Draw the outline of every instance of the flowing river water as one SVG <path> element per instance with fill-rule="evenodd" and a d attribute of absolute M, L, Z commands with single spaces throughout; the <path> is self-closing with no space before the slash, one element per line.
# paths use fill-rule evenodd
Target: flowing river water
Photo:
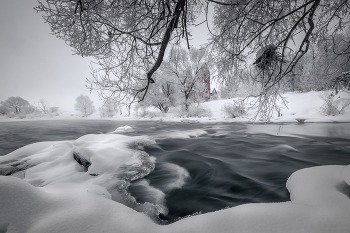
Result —
<path fill-rule="evenodd" d="M 160 214 L 159 218 L 165 222 L 170 223 L 186 216 L 214 211 L 246 203 L 277 202 L 289 201 L 289 193 L 285 186 L 288 178 L 292 173 L 300 169 L 314 166 L 327 165 L 350 165 L 350 124 L 346 123 L 339 124 L 325 123 L 295 124 L 259 124 L 221 123 L 169 123 L 150 121 L 128 121 L 86 120 L 51 120 L 42 121 L 0 122 L 0 156 L 7 154 L 21 147 L 35 142 L 46 141 L 74 140 L 86 134 L 97 134 L 110 132 L 121 126 L 129 125 L 136 131 L 125 133 L 127 135 L 149 135 L 156 139 L 157 144 L 145 147 L 145 151 L 156 159 L 155 169 L 146 177 L 132 182 L 128 189 L 131 195 L 140 203 L 162 204 L 167 209 L 166 214 Z"/>

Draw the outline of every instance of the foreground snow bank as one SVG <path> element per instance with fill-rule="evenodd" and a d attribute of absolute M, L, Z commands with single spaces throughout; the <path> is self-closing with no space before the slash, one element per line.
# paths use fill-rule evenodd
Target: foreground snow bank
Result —
<path fill-rule="evenodd" d="M 350 166 L 322 166 L 299 170 L 290 176 L 287 182 L 287 187 L 291 195 L 291 202 L 281 203 L 247 204 L 211 213 L 190 217 L 166 226 L 158 225 L 148 217 L 166 210 L 163 205 L 141 204 L 126 192 L 130 181 L 138 179 L 148 174 L 154 167 L 154 159 L 140 149 L 145 145 L 156 143 L 152 138 L 140 136 L 132 137 L 119 134 L 100 134 L 98 135 L 86 135 L 74 141 L 45 142 L 28 145 L 0 158 L 0 171 L 4 176 L 0 176 L 0 232 L 14 233 L 67 232 L 168 232 L 302 232 L 328 233 L 348 232 L 350 228 L 348 217 L 350 213 Z"/>

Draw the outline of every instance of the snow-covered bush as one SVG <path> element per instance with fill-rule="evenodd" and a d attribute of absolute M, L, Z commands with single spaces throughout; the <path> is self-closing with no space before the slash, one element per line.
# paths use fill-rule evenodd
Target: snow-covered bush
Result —
<path fill-rule="evenodd" d="M 140 104 L 136 104 L 134 108 L 135 116 L 138 117 L 142 118 L 146 117 L 149 113 L 148 108 L 148 106 L 143 106 L 145 105 L 138 103 Z"/>
<path fill-rule="evenodd" d="M 1 103 L 0 104 L 0 115 L 6 115 L 8 113 L 8 109 Z"/>
<path fill-rule="evenodd" d="M 210 98 L 210 101 L 217 100 L 219 100 L 219 94 L 215 93 L 217 94 L 212 94 Z"/>
<path fill-rule="evenodd" d="M 58 113 L 59 109 L 59 107 L 50 107 L 50 112 L 53 113 Z"/>
<path fill-rule="evenodd" d="M 232 118 L 240 117 L 246 114 L 246 110 L 243 104 L 243 103 L 238 104 L 236 103 L 225 103 L 221 110 L 227 117 Z"/>
<path fill-rule="evenodd" d="M 141 104 L 137 104 L 134 108 L 134 112 L 136 117 L 144 118 L 148 118 L 163 117 L 164 115 L 164 113 L 158 110 L 156 110 L 156 107 L 152 106 L 144 105 L 142 102 Z"/>
<path fill-rule="evenodd" d="M 346 109 L 350 107 L 350 99 L 342 98 L 339 97 L 341 96 L 336 97 L 332 95 L 330 95 L 326 92 L 324 92 L 324 93 L 320 95 L 320 98 L 324 100 L 324 103 L 320 110 L 321 110 L 321 113 L 328 116 L 329 115 L 335 115 L 344 114 Z"/>
<path fill-rule="evenodd" d="M 60 107 L 50 107 L 50 110 L 49 117 L 53 117 L 58 116 L 60 115 L 59 108 Z"/>
<path fill-rule="evenodd" d="M 21 119 L 22 119 L 26 118 L 26 114 L 22 113 L 20 113 L 19 115 L 18 113 L 18 118 Z"/>
<path fill-rule="evenodd" d="M 155 112 L 149 111 L 146 117 L 151 118 L 159 117 L 163 117 L 164 115 L 164 113 L 160 112 Z"/>
<path fill-rule="evenodd" d="M 16 117 L 16 114 L 12 112 L 9 112 L 6 114 L 8 118 L 12 118 Z"/>
<path fill-rule="evenodd" d="M 211 117 L 212 115 L 211 110 L 199 104 L 193 104 L 189 106 L 188 111 L 187 112 L 183 106 L 176 114 L 179 117 Z"/>
<path fill-rule="evenodd" d="M 163 117 L 164 115 L 164 113 L 160 112 L 149 111 L 147 108 L 142 107 L 140 108 L 136 111 L 135 112 L 135 116 L 137 117 L 144 118 L 148 118 Z"/>

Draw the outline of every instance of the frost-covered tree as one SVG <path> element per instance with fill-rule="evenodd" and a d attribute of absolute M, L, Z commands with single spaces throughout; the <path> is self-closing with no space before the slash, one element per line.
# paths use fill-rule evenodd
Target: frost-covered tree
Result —
<path fill-rule="evenodd" d="M 135 1 L 127 0 L 123 1 L 109 0 L 105 1 L 95 0 L 40 0 L 36 10 L 42 13 L 44 19 L 50 26 L 53 34 L 62 39 L 78 54 L 82 56 L 95 56 L 96 62 L 92 69 L 92 77 L 89 81 L 89 88 L 93 90 L 99 90 L 102 97 L 107 98 L 113 97 L 124 103 L 143 99 L 149 89 L 149 85 L 154 83 L 153 75 L 162 64 L 166 48 L 170 44 L 178 44 L 185 40 L 189 48 L 191 34 L 189 29 L 203 12 L 209 19 L 209 4 L 214 6 L 214 25 L 207 23 L 210 29 L 212 48 L 216 55 L 219 79 L 230 79 L 235 77 L 232 73 L 246 65 L 248 60 L 263 47 L 273 45 L 282 57 L 275 72 L 261 88 L 262 95 L 270 88 L 279 84 L 282 79 L 291 73 L 309 49 L 312 38 L 323 39 L 329 34 L 333 35 L 349 26 L 349 4 L 347 0 L 252 0 L 248 1 L 234 0 L 155 0 Z"/>
<path fill-rule="evenodd" d="M 6 115 L 8 113 L 8 109 L 3 105 L 3 102 L 1 102 L 0 105 L 0 114 L 2 115 Z"/>
<path fill-rule="evenodd" d="M 189 35 L 187 28 L 194 22 L 204 5 L 201 0 L 179 0 L 175 1 L 161 0 L 131 1 L 132 0 L 118 1 L 110 0 L 106 1 L 94 0 L 66 0 L 62 1 L 50 0 L 41 0 L 35 10 L 43 13 L 44 20 L 49 24 L 54 35 L 63 40 L 78 54 L 82 56 L 94 56 L 97 61 L 92 71 L 93 77 L 89 81 L 91 89 L 102 90 L 101 95 L 109 99 L 111 92 L 122 100 L 131 102 L 136 99 L 142 99 L 147 91 L 150 83 L 154 83 L 152 76 L 162 63 L 165 51 L 169 43 L 177 44 L 184 39 L 187 40 Z"/>
<path fill-rule="evenodd" d="M 290 0 L 281 1 L 277 0 L 234 1 L 228 0 L 224 3 L 232 3 L 228 5 L 221 4 L 215 5 L 213 38 L 218 58 L 218 62 L 219 70 L 224 73 L 230 71 L 238 65 L 236 64 L 244 65 L 248 58 L 255 54 L 262 48 L 273 45 L 279 53 L 281 57 L 277 71 L 271 79 L 268 85 L 271 86 L 276 84 L 284 77 L 292 71 L 311 46 L 313 40 L 326 40 L 329 36 L 329 34 L 334 35 L 346 28 L 349 23 L 349 10 L 348 1 L 340 0 L 312 0 L 308 1 Z M 345 51 L 339 51 L 340 54 Z"/>
<path fill-rule="evenodd" d="M 14 113 L 17 114 L 21 113 L 25 113 L 25 110 L 30 107 L 30 103 L 26 100 L 20 97 L 9 97 L 9 98 L 1 103 L 1 105 L 9 111 Z"/>
<path fill-rule="evenodd" d="M 41 112 L 42 110 L 42 113 L 46 114 L 50 111 L 49 110 L 48 102 L 43 99 L 38 100 L 36 103 L 35 101 L 35 105 Z"/>
<path fill-rule="evenodd" d="M 147 106 L 152 106 L 158 109 L 163 113 L 167 113 L 168 112 L 170 107 L 175 106 L 176 98 L 175 94 L 176 92 L 177 85 L 175 83 L 176 80 L 172 77 L 167 75 L 164 73 L 158 71 L 156 75 L 155 74 L 155 79 L 156 83 L 149 88 L 148 93 L 148 94 L 145 98 L 141 103 L 139 103 L 140 107 Z"/>
<path fill-rule="evenodd" d="M 195 48 L 191 48 L 190 52 L 180 47 L 172 50 L 168 59 L 164 63 L 161 68 L 162 72 L 173 79 L 174 86 L 178 102 L 184 107 L 187 112 L 191 103 L 196 102 L 201 102 L 209 98 L 210 94 L 210 88 L 208 88 L 208 82 L 210 82 L 210 72 L 208 68 L 210 64 L 210 57 L 207 53 L 207 50 L 204 48 L 197 49 Z"/>
<path fill-rule="evenodd" d="M 103 117 L 111 117 L 115 116 L 118 110 L 118 106 L 116 102 L 111 101 L 113 100 L 108 100 L 99 108 L 100 112 L 100 116 Z"/>
<path fill-rule="evenodd" d="M 76 98 L 76 102 L 74 106 L 75 110 L 79 111 L 81 113 L 82 117 L 86 117 L 90 115 L 95 112 L 95 108 L 93 104 L 93 100 L 92 102 L 89 97 L 81 94 Z"/>
<path fill-rule="evenodd" d="M 349 30 L 345 33 L 338 33 L 333 36 L 329 35 L 325 40 L 313 40 L 313 42 L 310 46 L 308 51 L 300 61 L 301 61 L 295 68 L 292 73 L 287 79 L 291 91 L 316 91 L 327 90 L 331 88 L 336 80 L 343 80 L 344 73 L 349 72 L 350 60 L 350 45 Z"/>
<path fill-rule="evenodd" d="M 327 41 L 322 41 L 319 45 L 320 54 L 317 65 L 320 70 L 319 75 L 324 81 L 326 88 L 330 87 L 334 88 L 336 92 L 342 87 L 346 90 L 350 90 L 350 78 L 349 74 L 350 68 L 350 27 L 345 33 L 339 33 L 335 35 L 330 37 Z"/>

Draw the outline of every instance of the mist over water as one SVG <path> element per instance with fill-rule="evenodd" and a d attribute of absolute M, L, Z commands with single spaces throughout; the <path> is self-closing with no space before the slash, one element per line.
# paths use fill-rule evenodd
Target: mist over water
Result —
<path fill-rule="evenodd" d="M 157 144 L 145 147 L 145 152 L 156 158 L 155 168 L 148 176 L 132 182 L 128 190 L 139 203 L 150 203 L 158 205 L 165 210 L 158 216 L 166 223 L 170 223 L 188 215 L 210 212 L 247 203 L 260 203 L 289 201 L 289 194 L 285 186 L 288 178 L 293 172 L 303 168 L 322 165 L 350 165 L 350 124 L 284 124 L 252 125 L 232 123 L 199 124 L 187 123 L 141 122 L 128 122 L 87 120 L 85 121 L 51 121 L 17 122 L 0 123 L 0 155 L 4 155 L 28 144 L 41 141 L 66 140 L 74 140 L 83 135 L 93 133 L 105 133 L 113 131 L 118 127 L 128 125 L 134 128 L 134 132 L 124 133 L 128 135 L 149 135 L 156 139 Z"/>

